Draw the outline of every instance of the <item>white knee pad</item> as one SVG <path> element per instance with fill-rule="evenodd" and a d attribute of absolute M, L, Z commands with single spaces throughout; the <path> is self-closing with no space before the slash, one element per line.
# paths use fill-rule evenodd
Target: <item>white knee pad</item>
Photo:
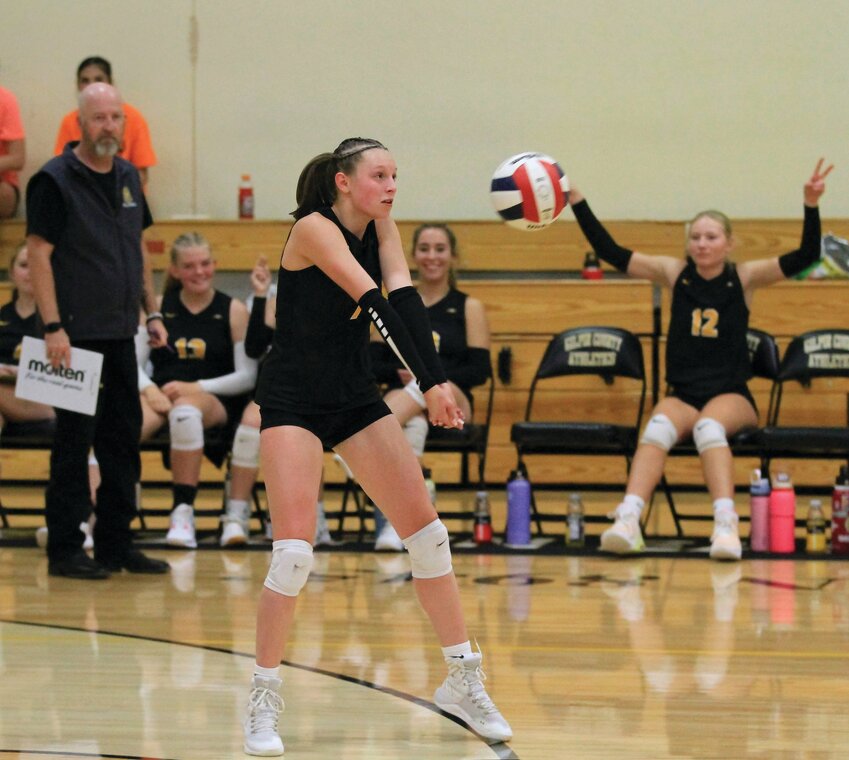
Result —
<path fill-rule="evenodd" d="M 193 451 L 204 448 L 204 435 L 202 417 L 202 412 L 196 407 L 189 405 L 180 405 L 171 409 L 168 414 L 171 445 L 173 449 L 183 451 Z"/>
<path fill-rule="evenodd" d="M 285 596 L 296 597 L 307 581 L 313 562 L 313 550 L 311 544 L 299 539 L 274 540 L 271 562 L 264 586 L 277 593 Z"/>
<path fill-rule="evenodd" d="M 417 458 L 423 457 L 427 437 L 429 430 L 429 426 L 428 422 L 423 415 L 418 414 L 413 417 L 404 425 L 403 430 L 405 436 Z"/>
<path fill-rule="evenodd" d="M 649 421 L 644 430 L 639 443 L 649 443 L 667 452 L 674 446 L 678 439 L 678 433 L 674 425 L 666 415 L 662 414 L 655 414 Z"/>
<path fill-rule="evenodd" d="M 444 576 L 451 572 L 452 568 L 448 531 L 441 520 L 437 519 L 403 541 L 411 559 L 412 577 L 422 579 L 430 579 Z"/>
<path fill-rule="evenodd" d="M 427 403 L 420 388 L 419 387 L 417 382 L 414 378 L 406 384 L 403 389 L 406 392 L 411 396 L 422 409 L 427 409 Z"/>
<path fill-rule="evenodd" d="M 694 427 L 692 437 L 697 449 L 700 454 L 710 449 L 722 447 L 728 447 L 728 443 L 724 426 L 715 419 L 705 417 L 699 420 Z"/>
<path fill-rule="evenodd" d="M 232 448 L 231 462 L 234 465 L 246 468 L 259 468 L 260 444 L 260 430 L 257 428 L 240 424 L 236 431 Z"/>

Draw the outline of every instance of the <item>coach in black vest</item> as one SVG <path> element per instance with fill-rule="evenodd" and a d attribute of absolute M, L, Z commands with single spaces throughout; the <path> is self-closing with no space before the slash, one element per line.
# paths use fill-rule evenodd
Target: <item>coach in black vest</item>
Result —
<path fill-rule="evenodd" d="M 152 347 L 166 345 L 167 333 L 156 308 L 150 265 L 142 240 L 142 230 L 153 224 L 136 168 L 116 155 L 123 140 L 124 120 L 121 97 L 113 86 L 96 82 L 81 92 L 79 101 L 80 142 L 67 144 L 62 154 L 47 162 L 27 186 L 27 242 L 35 297 L 44 328 L 47 357 L 54 368 L 71 366 L 71 345 L 104 354 L 97 413 L 93 416 L 57 409 L 57 421 L 46 500 L 49 574 L 86 579 L 107 578 L 111 572 L 165 573 L 169 564 L 148 558 L 133 547 L 130 525 L 136 514 L 135 486 L 140 476 L 139 444 L 141 421 L 134 342 L 140 307 L 147 312 Z M 101 468 L 102 480 L 96 498 L 95 555 L 93 561 L 82 549 L 83 535 L 78 528 L 89 509 L 87 458 L 92 445 Z"/>

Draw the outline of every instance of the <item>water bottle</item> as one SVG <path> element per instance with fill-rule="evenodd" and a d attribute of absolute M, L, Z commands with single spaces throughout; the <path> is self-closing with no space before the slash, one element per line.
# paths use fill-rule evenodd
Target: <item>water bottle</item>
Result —
<path fill-rule="evenodd" d="M 849 467 L 842 465 L 835 483 L 832 495 L 831 543 L 832 554 L 844 555 L 849 553 Z"/>
<path fill-rule="evenodd" d="M 821 554 L 826 552 L 826 524 L 822 509 L 822 502 L 818 499 L 811 499 L 806 521 L 806 552 L 814 554 Z"/>
<path fill-rule="evenodd" d="M 769 500 L 771 489 L 768 477 L 763 477 L 760 469 L 756 468 L 752 472 L 750 483 L 750 534 L 749 538 L 750 548 L 753 551 L 765 552 L 769 550 Z"/>
<path fill-rule="evenodd" d="M 776 553 L 792 553 L 795 549 L 795 493 L 788 473 L 778 473 L 774 480 L 769 500 L 769 551 Z"/>
<path fill-rule="evenodd" d="M 430 468 L 422 468 L 425 483 L 432 505 L 436 506 L 436 488 L 435 483 L 432 477 L 432 472 Z"/>
<path fill-rule="evenodd" d="M 487 491 L 478 491 L 476 495 L 474 515 L 474 527 L 473 534 L 474 542 L 479 545 L 490 544 L 492 541 L 492 528 L 490 508 Z"/>
<path fill-rule="evenodd" d="M 584 508 L 580 494 L 574 493 L 569 496 L 566 519 L 567 523 L 566 542 L 566 547 L 583 547 L 585 543 Z"/>
<path fill-rule="evenodd" d="M 238 194 L 238 215 L 239 219 L 254 219 L 254 196 L 252 183 L 250 174 L 242 174 Z"/>
<path fill-rule="evenodd" d="M 507 521 L 505 535 L 505 541 L 508 545 L 517 546 L 530 546 L 530 510 L 531 490 L 529 481 L 524 477 L 524 473 L 520 470 L 512 470 L 507 485 Z"/>
<path fill-rule="evenodd" d="M 603 279 L 603 274 L 597 254 L 593 250 L 586 253 L 581 273 L 582 279 L 593 280 Z"/>

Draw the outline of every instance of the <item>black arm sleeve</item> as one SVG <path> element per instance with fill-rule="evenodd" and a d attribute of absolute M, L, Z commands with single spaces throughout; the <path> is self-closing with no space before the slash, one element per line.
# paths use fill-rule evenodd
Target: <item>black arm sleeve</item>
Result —
<path fill-rule="evenodd" d="M 358 303 L 373 321 L 384 340 L 392 349 L 418 381 L 420 389 L 424 393 L 434 385 L 445 382 L 446 378 L 437 357 L 430 330 L 428 317 L 420 298 L 414 289 L 410 288 L 418 300 L 430 344 L 430 350 L 436 363 L 430 364 L 424 362 L 418 350 L 421 337 L 415 342 L 405 323 L 417 332 L 421 332 L 421 324 L 410 325 L 409 313 L 403 320 L 389 302 L 383 298 L 376 287 L 363 294 Z M 420 347 L 427 351 L 426 342 Z"/>
<path fill-rule="evenodd" d="M 620 271 L 626 273 L 633 251 L 618 245 L 595 216 L 585 199 L 571 206 L 573 213 L 585 237 L 599 257 Z"/>
<path fill-rule="evenodd" d="M 491 374 L 491 363 L 490 354 L 487 349 L 473 347 L 468 349 L 468 360 L 463 366 L 450 369 L 447 378 L 461 388 L 471 388 L 485 383 Z"/>
<path fill-rule="evenodd" d="M 788 278 L 800 273 L 820 259 L 821 249 L 821 226 L 818 207 L 804 206 L 804 223 L 800 248 L 779 257 L 779 265 L 783 274 Z"/>
<path fill-rule="evenodd" d="M 266 298 L 255 296 L 253 302 L 244 342 L 246 355 L 253 359 L 258 359 L 264 355 L 272 339 L 273 329 L 269 327 L 265 323 Z"/>
<path fill-rule="evenodd" d="M 378 383 L 390 385 L 400 385 L 398 370 L 403 366 L 387 344 L 382 341 L 371 341 L 369 347 L 373 372 Z"/>
<path fill-rule="evenodd" d="M 446 381 L 446 376 L 435 346 L 433 334 L 429 316 L 418 291 L 412 286 L 405 286 L 389 293 L 388 298 L 389 302 L 402 319 L 410 334 L 417 350 L 430 374 L 435 378 L 435 382 L 441 383 Z"/>

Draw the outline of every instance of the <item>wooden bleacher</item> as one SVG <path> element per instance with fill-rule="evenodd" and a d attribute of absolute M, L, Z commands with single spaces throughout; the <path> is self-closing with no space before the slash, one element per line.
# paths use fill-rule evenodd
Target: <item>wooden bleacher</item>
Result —
<path fill-rule="evenodd" d="M 661 330 L 665 331 L 668 314 L 668 291 L 660 299 L 650 283 L 615 278 L 611 273 L 602 281 L 583 281 L 576 277 L 587 246 L 575 222 L 560 222 L 539 233 L 522 233 L 495 221 L 465 221 L 451 223 L 459 241 L 462 273 L 460 287 L 485 302 L 493 331 L 493 366 L 502 347 L 512 351 L 512 381 L 508 386 L 497 380 L 485 479 L 492 484 L 504 483 L 517 458 L 509 438 L 510 424 L 522 416 L 532 374 L 550 335 L 572 325 L 606 324 L 620 326 L 645 335 L 647 372 L 653 372 L 651 344 L 655 303 L 659 304 Z M 197 229 L 211 241 L 220 271 L 249 271 L 260 253 L 274 266 L 291 222 L 282 221 L 168 221 L 159 222 L 146 233 L 157 270 L 166 267 L 169 243 L 182 231 Z M 775 335 L 782 346 L 803 330 L 840 326 L 849 289 L 849 281 L 787 282 L 757 292 L 750 323 Z M 802 220 L 743 220 L 735 223 L 739 260 L 777 255 L 798 246 Z M 560 463 L 556 458 L 534 465 L 535 480 L 542 483 L 624 483 L 623 463 L 583 457 Z M 680 256 L 685 246 L 681 222 L 608 222 L 612 234 L 623 244 L 646 252 Z M 832 394 L 812 397 L 801 388 L 789 390 L 787 423 L 823 424 L 847 417 L 847 393 L 836 386 Z M 47 476 L 47 460 L 39 453 L 0 449 L 0 463 L 5 473 L 23 468 L 35 478 Z M 824 486 L 833 481 L 832 463 L 807 461 L 791 464 L 797 483 Z M 671 483 L 702 483 L 699 463 L 690 457 L 670 460 L 668 471 Z M 0 268 L 4 268 L 11 252 L 24 233 L 23 221 L 0 222 Z M 458 468 L 456 455 L 427 456 L 438 484 L 456 481 Z M 616 398 L 588 394 L 564 400 L 555 396 L 545 402 L 588 411 L 600 404 L 616 405 Z M 144 479 L 164 480 L 169 477 L 156 456 L 144 459 Z M 849 219 L 823 220 L 823 231 L 849 237 Z M 762 412 L 766 410 L 768 385 L 756 380 L 751 385 Z M 745 485 L 752 462 L 738 462 L 737 484 Z M 399 222 L 403 241 L 410 241 L 416 222 Z M 341 483 L 342 473 L 330 463 L 326 472 L 328 483 Z M 206 464 L 201 478 L 221 478 L 220 472 Z M 0 289 L 0 300 L 8 300 Z"/>

